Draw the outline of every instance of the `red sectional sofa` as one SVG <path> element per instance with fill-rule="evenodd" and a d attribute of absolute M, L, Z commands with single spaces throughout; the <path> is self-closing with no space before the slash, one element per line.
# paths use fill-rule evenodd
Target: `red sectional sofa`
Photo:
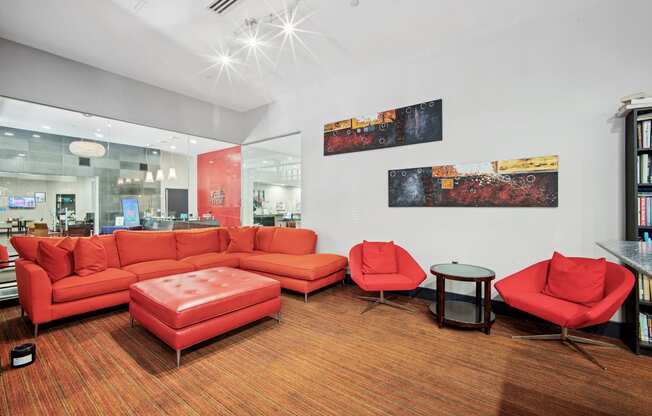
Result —
<path fill-rule="evenodd" d="M 53 281 L 48 274 L 36 261 L 39 241 L 55 243 L 63 239 L 26 236 L 13 236 L 11 242 L 20 257 L 15 263 L 20 304 L 35 326 L 35 335 L 39 324 L 74 315 L 129 302 L 129 286 L 136 282 L 153 278 L 222 266 L 244 269 L 278 280 L 283 288 L 304 293 L 306 302 L 308 293 L 344 279 L 344 271 L 347 265 L 347 258 L 339 255 L 315 253 L 317 236 L 313 230 L 270 227 L 256 227 L 253 252 L 231 252 L 227 251 L 230 241 L 229 230 L 225 228 L 155 232 L 141 231 L 117 231 L 113 234 L 96 237 L 105 249 L 108 269 L 85 276 L 73 275 Z"/>

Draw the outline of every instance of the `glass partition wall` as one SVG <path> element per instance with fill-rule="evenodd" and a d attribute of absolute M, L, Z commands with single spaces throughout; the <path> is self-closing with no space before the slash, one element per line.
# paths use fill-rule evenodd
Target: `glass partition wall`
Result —
<path fill-rule="evenodd" d="M 243 224 L 252 225 L 301 227 L 301 137 L 299 133 L 283 137 L 250 144 L 242 145 L 242 209 L 241 216 Z"/>
<path fill-rule="evenodd" d="M 49 232 L 64 232 L 70 224 L 89 223 L 95 232 L 100 232 L 103 227 L 115 227 L 125 223 L 125 200 L 138 209 L 136 219 L 173 217 L 186 220 L 197 217 L 196 164 L 197 155 L 233 146 L 232 144 L 61 109 L 0 97 L 0 232 L 8 235 L 22 231 L 26 222 L 41 222 L 47 224 Z M 12 222 L 21 226 L 7 228 Z"/>

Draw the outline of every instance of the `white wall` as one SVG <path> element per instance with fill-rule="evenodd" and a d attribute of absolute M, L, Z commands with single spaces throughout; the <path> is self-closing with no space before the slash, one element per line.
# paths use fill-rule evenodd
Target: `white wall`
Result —
<path fill-rule="evenodd" d="M 652 91 L 652 55 L 643 39 L 648 39 L 652 2 L 642 0 L 630 1 L 625 8 L 620 2 L 602 0 L 574 15 L 568 15 L 556 20 L 533 20 L 510 28 L 501 33 L 424 54 L 415 58 L 357 70 L 354 76 L 319 83 L 256 112 L 259 121 L 247 141 L 252 141 L 300 130 L 303 138 L 303 225 L 319 232 L 319 250 L 347 255 L 350 247 L 362 240 L 394 240 L 413 254 L 426 271 L 431 264 L 455 260 L 491 267 L 500 279 L 541 259 L 550 257 L 554 249 L 570 255 L 605 256 L 595 241 L 623 238 L 624 158 L 623 120 L 613 118 L 620 96 L 642 90 Z M 388 208 L 387 171 L 393 169 L 555 154 L 560 156 L 559 208 Z M 443 98 L 444 138 L 442 142 L 323 157 L 323 123 L 439 98 Z M 473 287 L 455 283 L 446 289 L 472 295 Z M 423 285 L 433 288 L 433 281 L 430 277 Z"/>
<path fill-rule="evenodd" d="M 237 143 L 243 140 L 249 129 L 249 120 L 241 113 L 147 84 L 1 38 L 0 39 L 0 95 L 81 112 L 85 112 L 128 122 Z"/>

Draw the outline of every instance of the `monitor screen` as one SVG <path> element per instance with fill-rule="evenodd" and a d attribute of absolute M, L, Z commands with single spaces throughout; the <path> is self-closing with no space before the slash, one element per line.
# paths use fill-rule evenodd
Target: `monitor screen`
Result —
<path fill-rule="evenodd" d="M 136 226 L 140 225 L 139 207 L 138 200 L 134 198 L 129 198 L 125 199 L 122 199 L 122 208 L 124 220 L 124 226 Z"/>
<path fill-rule="evenodd" d="M 30 197 L 10 196 L 8 199 L 8 207 L 11 209 L 32 209 L 36 208 L 36 202 L 34 197 Z"/>

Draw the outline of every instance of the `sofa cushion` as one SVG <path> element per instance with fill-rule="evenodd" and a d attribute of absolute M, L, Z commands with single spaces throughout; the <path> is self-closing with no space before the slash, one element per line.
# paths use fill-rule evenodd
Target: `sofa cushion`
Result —
<path fill-rule="evenodd" d="M 576 316 L 586 313 L 590 308 L 581 304 L 570 302 L 540 293 L 521 293 L 513 296 L 510 300 L 510 306 L 523 311 L 560 326 L 561 327 L 567 327 Z"/>
<path fill-rule="evenodd" d="M 220 247 L 219 251 L 226 251 L 227 248 L 230 242 L 230 238 L 229 236 L 228 229 L 225 227 L 218 227 L 219 238 L 220 242 Z"/>
<path fill-rule="evenodd" d="M 173 276 L 137 283 L 130 287 L 130 299 L 171 328 L 180 329 L 219 316 L 270 300 L 280 296 L 280 284 L 275 280 L 252 273 L 232 268 L 222 267 L 177 276 Z"/>
<path fill-rule="evenodd" d="M 397 259 L 395 246 L 393 241 L 387 242 L 369 242 L 365 240 L 362 245 L 362 265 L 361 270 L 363 274 L 390 274 L 397 273 Z"/>
<path fill-rule="evenodd" d="M 63 238 L 55 237 L 39 237 L 28 235 L 29 236 L 22 235 L 24 236 L 12 236 L 10 240 L 11 245 L 13 246 L 20 258 L 34 262 L 36 262 L 38 244 L 41 240 L 55 244 L 64 239 Z"/>
<path fill-rule="evenodd" d="M 289 254 L 266 254 L 246 257 L 240 260 L 240 268 L 248 270 L 259 271 L 305 280 L 316 280 L 322 278 L 345 268 L 347 264 L 347 259 L 341 256 L 332 254 L 288 255 Z"/>
<path fill-rule="evenodd" d="M 219 233 L 217 228 L 208 228 L 210 229 L 191 230 L 175 231 L 177 259 L 181 259 L 206 253 L 219 252 L 221 248 Z"/>
<path fill-rule="evenodd" d="M 572 258 L 568 258 L 555 251 L 549 265 L 546 285 L 543 291 L 544 294 L 572 302 L 585 304 L 601 300 L 604 296 L 604 288 L 606 272 L 606 259 Z"/>
<path fill-rule="evenodd" d="M 174 232 L 170 231 L 135 231 L 119 230 L 114 233 L 118 249 L 121 265 L 124 266 L 157 260 L 176 260 L 176 240 Z"/>
<path fill-rule="evenodd" d="M 55 282 L 52 286 L 53 303 L 67 302 L 120 291 L 127 290 L 131 284 L 137 282 L 137 276 L 124 270 L 109 268 L 103 271 L 86 276 L 73 275 Z"/>
<path fill-rule="evenodd" d="M 82 238 L 78 239 L 74 249 L 74 269 L 76 274 L 80 276 L 86 276 L 106 270 L 108 268 L 107 263 L 107 256 L 105 248 L 96 235 L 90 238 Z"/>
<path fill-rule="evenodd" d="M 293 228 L 277 227 L 275 231 L 268 251 L 274 253 L 297 255 L 313 254 L 315 251 L 317 236 L 314 231 L 307 229 L 299 229 Z"/>
<path fill-rule="evenodd" d="M 108 234 L 96 236 L 103 245 L 105 249 L 107 257 L 107 267 L 112 268 L 120 268 L 121 265 L 116 242 L 113 234 Z"/>
<path fill-rule="evenodd" d="M 38 245 L 36 261 L 47 273 L 51 281 L 55 282 L 74 273 L 74 265 L 73 252 L 77 241 L 67 237 L 55 243 L 48 241 L 39 241 Z"/>
<path fill-rule="evenodd" d="M 371 274 L 363 275 L 362 279 L 364 283 L 364 290 L 370 291 L 391 290 L 413 290 L 418 286 L 415 281 L 407 276 L 397 273 L 391 274 Z"/>
<path fill-rule="evenodd" d="M 255 237 L 257 229 L 253 227 L 230 227 L 228 230 L 230 241 L 226 250 L 228 253 L 241 252 L 254 252 L 254 247 Z"/>
<path fill-rule="evenodd" d="M 239 267 L 239 258 L 225 253 L 203 253 L 205 254 L 200 254 L 183 258 L 180 260 L 186 263 L 190 263 L 198 270 L 222 266 L 227 267 L 232 267 L 236 268 Z"/>
<path fill-rule="evenodd" d="M 271 248 L 272 240 L 276 231 L 276 227 L 258 227 L 256 234 L 255 241 L 255 245 L 253 249 L 266 252 L 271 252 Z"/>
<path fill-rule="evenodd" d="M 136 275 L 139 281 L 165 276 L 194 271 L 195 268 L 192 264 L 176 260 L 155 260 L 132 264 L 123 267 L 122 269 L 130 272 Z"/>

